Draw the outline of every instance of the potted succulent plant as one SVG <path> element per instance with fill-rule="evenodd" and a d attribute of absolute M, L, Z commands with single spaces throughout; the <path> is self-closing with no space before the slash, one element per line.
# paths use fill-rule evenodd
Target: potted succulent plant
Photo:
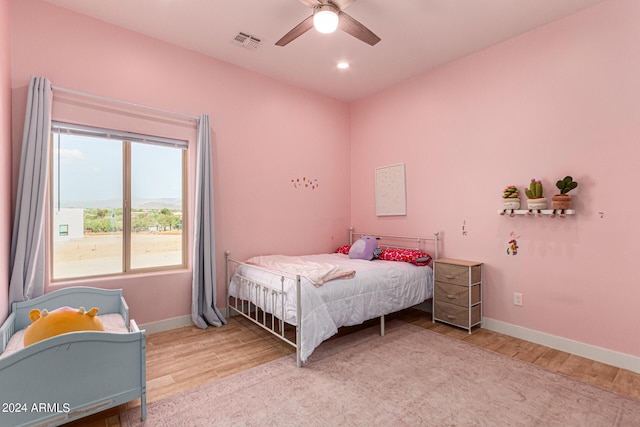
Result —
<path fill-rule="evenodd" d="M 563 179 L 557 181 L 556 186 L 560 191 L 560 194 L 557 194 L 552 197 L 552 209 L 557 210 L 561 210 L 563 211 L 571 208 L 571 196 L 566 193 L 574 189 L 578 186 L 578 183 L 574 181 L 571 176 L 567 176 Z"/>
<path fill-rule="evenodd" d="M 531 181 L 528 189 L 525 189 L 525 193 L 528 198 L 527 203 L 527 207 L 531 213 L 537 212 L 538 213 L 547 207 L 547 200 L 543 196 L 543 186 L 540 180 L 536 180 L 534 177 Z"/>
<path fill-rule="evenodd" d="M 506 187 L 503 191 L 503 211 L 501 214 L 505 215 L 509 210 L 512 215 L 513 211 L 520 208 L 520 203 L 519 192 L 516 186 L 511 185 Z"/>

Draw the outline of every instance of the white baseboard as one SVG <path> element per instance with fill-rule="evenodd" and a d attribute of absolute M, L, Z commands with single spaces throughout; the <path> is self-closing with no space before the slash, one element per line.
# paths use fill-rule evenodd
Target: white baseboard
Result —
<path fill-rule="evenodd" d="M 183 316 L 167 319 L 162 320 L 139 325 L 139 328 L 146 330 L 146 333 L 149 334 L 160 332 L 183 327 L 193 325 L 190 314 Z"/>
<path fill-rule="evenodd" d="M 630 355 L 602 348 L 561 337 L 533 330 L 508 323 L 485 317 L 483 320 L 482 327 L 489 330 L 518 338 L 555 349 L 628 370 L 638 373 L 640 373 L 640 357 Z"/>

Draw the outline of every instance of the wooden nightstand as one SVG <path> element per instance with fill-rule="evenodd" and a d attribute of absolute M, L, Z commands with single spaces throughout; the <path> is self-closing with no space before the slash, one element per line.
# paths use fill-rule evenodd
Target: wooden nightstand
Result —
<path fill-rule="evenodd" d="M 440 321 L 466 329 L 471 333 L 472 327 L 482 323 L 482 262 L 442 258 L 434 260 L 434 282 L 433 313 L 433 321 Z"/>

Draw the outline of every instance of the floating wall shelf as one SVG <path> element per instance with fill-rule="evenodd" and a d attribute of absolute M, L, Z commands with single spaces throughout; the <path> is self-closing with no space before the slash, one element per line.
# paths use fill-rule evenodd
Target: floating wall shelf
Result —
<path fill-rule="evenodd" d="M 553 217 L 557 216 L 560 217 L 568 215 L 574 215 L 576 210 L 565 210 L 561 214 L 562 210 L 546 209 L 540 211 L 540 213 L 536 212 L 533 213 L 528 210 L 524 209 L 519 209 L 517 210 L 497 210 L 498 214 L 510 216 L 519 215 L 524 215 L 535 216 L 539 215 Z"/>

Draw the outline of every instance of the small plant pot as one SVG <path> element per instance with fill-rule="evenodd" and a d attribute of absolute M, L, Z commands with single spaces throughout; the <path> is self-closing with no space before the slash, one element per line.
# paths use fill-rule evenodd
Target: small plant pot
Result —
<path fill-rule="evenodd" d="M 503 209 L 506 210 L 516 210 L 520 208 L 521 203 L 519 198 L 505 198 L 507 199 L 503 199 Z"/>
<path fill-rule="evenodd" d="M 571 208 L 571 196 L 566 194 L 557 194 L 552 197 L 552 209 L 557 210 L 566 210 Z"/>
<path fill-rule="evenodd" d="M 547 208 L 547 202 L 546 198 L 535 198 L 533 199 L 528 199 L 527 202 L 527 208 L 530 210 L 542 210 Z"/>

